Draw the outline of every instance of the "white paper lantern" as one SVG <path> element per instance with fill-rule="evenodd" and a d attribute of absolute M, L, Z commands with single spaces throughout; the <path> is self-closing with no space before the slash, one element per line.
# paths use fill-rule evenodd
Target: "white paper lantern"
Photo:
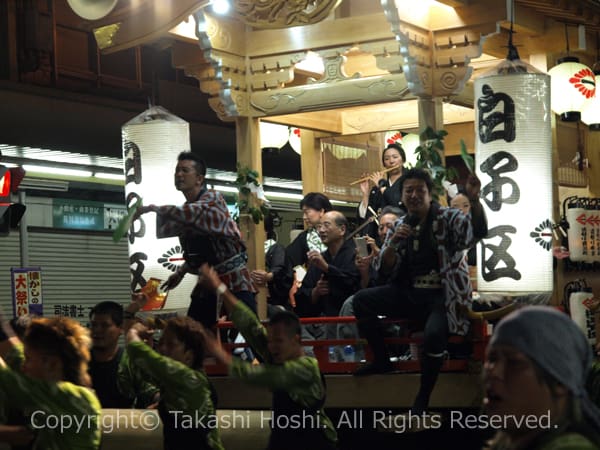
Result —
<path fill-rule="evenodd" d="M 261 149 L 280 149 L 289 141 L 289 131 L 287 126 L 271 123 L 261 121 L 259 126 Z"/>
<path fill-rule="evenodd" d="M 160 106 L 153 106 L 122 126 L 122 141 L 126 180 L 125 191 L 128 206 L 132 205 L 137 198 L 143 198 L 143 205 L 176 205 L 183 204 L 185 200 L 181 192 L 176 190 L 174 184 L 174 174 L 178 154 L 183 151 L 190 151 L 189 124 Z M 156 215 L 149 212 L 133 223 L 129 233 L 129 245 L 130 267 L 132 278 L 131 286 L 133 290 L 141 288 L 151 278 L 157 278 L 164 281 L 183 263 L 183 256 L 179 241 L 177 237 L 156 239 Z M 169 292 L 166 304 L 167 308 L 182 308 L 189 306 L 190 294 L 196 283 L 196 277 L 188 273 L 179 286 Z"/>
<path fill-rule="evenodd" d="M 587 125 L 588 125 L 589 129 L 595 131 L 600 131 L 600 88 L 598 87 L 600 83 L 600 70 L 594 70 L 595 78 L 595 83 L 596 89 L 594 97 L 587 103 L 581 113 L 581 121 Z"/>
<path fill-rule="evenodd" d="M 570 260 L 574 262 L 593 263 L 600 262 L 600 204 L 595 199 L 580 197 L 570 197 L 566 205 L 565 217 L 569 225 L 567 232 L 570 256 Z"/>
<path fill-rule="evenodd" d="M 409 133 L 402 137 L 401 144 L 405 152 L 407 161 L 413 168 L 416 164 L 417 160 L 417 155 L 415 151 L 420 145 L 420 138 L 418 134 L 413 133 Z"/>
<path fill-rule="evenodd" d="M 558 60 L 558 64 L 552 68 L 548 72 L 551 76 L 551 96 L 552 100 L 551 107 L 553 112 L 560 115 L 562 120 L 567 121 L 579 121 L 581 117 L 581 112 L 594 95 L 595 89 L 595 78 L 591 69 L 585 65 L 580 63 L 577 57 L 569 56 Z"/>
<path fill-rule="evenodd" d="M 67 1 L 73 12 L 84 19 L 92 21 L 101 19 L 111 12 L 117 4 L 118 0 L 98 0 L 92 1 L 68 0 Z"/>
<path fill-rule="evenodd" d="M 475 81 L 476 111 L 475 125 L 477 174 L 482 184 L 481 201 L 488 218 L 489 234 L 478 245 L 478 289 L 482 292 L 504 293 L 510 295 L 551 292 L 553 288 L 552 251 L 552 156 L 550 102 L 550 77 L 517 60 L 507 62 L 517 67 L 495 69 L 491 75 L 484 74 Z"/>

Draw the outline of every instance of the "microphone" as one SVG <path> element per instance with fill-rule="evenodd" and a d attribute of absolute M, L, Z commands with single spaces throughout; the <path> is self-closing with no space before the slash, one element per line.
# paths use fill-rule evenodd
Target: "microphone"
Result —
<path fill-rule="evenodd" d="M 407 214 L 404 218 L 403 223 L 408 225 L 412 228 L 416 226 L 420 223 L 420 219 L 418 216 L 411 214 Z M 390 246 L 396 250 L 404 251 L 407 247 L 407 243 L 408 239 L 401 239 L 396 243 L 390 241 Z"/>

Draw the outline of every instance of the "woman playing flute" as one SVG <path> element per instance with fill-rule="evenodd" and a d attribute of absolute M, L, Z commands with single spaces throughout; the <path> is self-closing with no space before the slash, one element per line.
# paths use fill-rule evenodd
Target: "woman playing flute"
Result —
<path fill-rule="evenodd" d="M 400 144 L 396 143 L 391 143 L 383 150 L 382 157 L 382 163 L 386 172 L 380 171 L 370 174 L 368 178 L 360 183 L 360 188 L 362 192 L 362 198 L 358 208 L 358 214 L 361 219 L 367 219 L 376 212 L 387 206 L 399 207 L 404 211 L 405 209 L 401 201 L 401 193 L 397 182 L 403 173 L 403 165 L 406 159 L 404 150 Z M 367 234 L 373 237 L 377 237 L 377 225 L 369 226 Z M 375 185 L 370 187 L 371 182 Z"/>

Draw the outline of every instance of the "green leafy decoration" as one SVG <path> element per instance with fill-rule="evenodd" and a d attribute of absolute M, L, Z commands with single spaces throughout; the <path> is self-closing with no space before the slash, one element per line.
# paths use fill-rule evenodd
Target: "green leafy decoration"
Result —
<path fill-rule="evenodd" d="M 432 127 L 428 127 L 420 134 L 420 139 L 423 144 L 419 145 L 415 151 L 417 155 L 417 160 L 415 167 L 427 170 L 431 175 L 434 185 L 432 196 L 434 200 L 439 201 L 440 197 L 445 197 L 445 190 L 442 183 L 445 179 L 451 182 L 457 178 L 457 174 L 456 170 L 452 168 L 448 169 L 443 165 L 442 155 L 444 150 L 444 138 L 448 133 L 444 130 L 435 131 Z"/>
<path fill-rule="evenodd" d="M 247 186 L 252 185 L 259 187 L 260 185 L 258 172 L 247 167 L 242 167 L 238 162 L 237 169 L 237 177 L 234 183 L 239 191 L 238 198 L 236 203 L 238 211 L 234 218 L 239 223 L 239 215 L 246 214 L 250 216 L 255 224 L 259 224 L 263 220 L 265 215 L 268 214 L 269 210 L 264 203 L 253 195 L 251 189 Z"/>

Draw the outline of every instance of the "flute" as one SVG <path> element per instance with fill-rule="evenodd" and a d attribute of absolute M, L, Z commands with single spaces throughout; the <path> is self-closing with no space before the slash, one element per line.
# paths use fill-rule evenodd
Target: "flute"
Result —
<path fill-rule="evenodd" d="M 352 185 L 357 184 L 370 179 L 370 175 L 365 177 L 363 177 L 348 184 Z M 398 168 L 402 166 L 395 166 L 393 167 L 387 168 L 380 171 L 382 173 L 386 173 L 393 170 Z"/>
<path fill-rule="evenodd" d="M 359 226 L 353 231 L 346 236 L 345 237 L 346 241 L 352 238 L 360 232 L 368 225 L 372 222 L 376 220 L 376 216 L 370 216 L 364 223 Z"/>

